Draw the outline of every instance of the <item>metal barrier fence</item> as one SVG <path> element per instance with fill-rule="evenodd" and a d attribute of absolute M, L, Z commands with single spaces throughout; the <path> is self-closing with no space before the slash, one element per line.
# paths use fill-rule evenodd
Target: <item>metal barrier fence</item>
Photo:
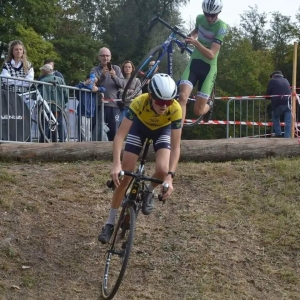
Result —
<path fill-rule="evenodd" d="M 101 93 L 93 93 L 89 90 L 70 86 L 58 85 L 53 83 L 34 81 L 11 77 L 0 76 L 0 81 L 5 83 L 0 85 L 1 104 L 0 109 L 0 140 L 10 142 L 66 142 L 107 140 L 107 130 L 109 130 L 104 122 L 104 102 L 101 97 Z M 247 137 L 270 137 L 272 133 L 272 124 L 270 112 L 266 110 L 271 99 L 264 96 L 244 96 L 242 97 L 216 97 L 217 106 L 221 106 L 226 112 L 226 120 L 212 120 L 206 123 L 201 122 L 200 124 L 213 125 L 226 125 L 226 138 Z M 22 85 L 16 86 L 9 84 L 16 80 Z M 297 117 L 299 122 L 300 113 L 298 104 Z"/>
<path fill-rule="evenodd" d="M 107 140 L 106 133 L 108 129 L 104 122 L 104 104 L 102 100 L 101 93 L 92 93 L 87 89 L 80 89 L 76 87 L 61 85 L 45 82 L 10 77 L 0 76 L 0 93 L 1 97 L 0 110 L 0 141 L 5 142 L 57 142 L 94 141 Z M 15 81 L 18 81 L 18 86 L 11 84 Z M 85 105 L 78 105 L 84 102 Z"/>
<path fill-rule="evenodd" d="M 253 99 L 249 98 L 239 99 L 231 99 L 227 101 L 227 121 L 233 121 L 233 124 L 227 123 L 226 126 L 227 127 L 226 134 L 226 138 L 247 137 L 262 137 L 260 136 L 266 137 L 272 135 L 272 125 L 271 117 L 268 113 L 267 109 L 267 105 L 270 103 L 270 99 L 262 98 L 263 97 Z"/>
<path fill-rule="evenodd" d="M 249 137 L 265 138 L 273 136 L 273 126 L 271 113 L 270 100 L 270 96 L 244 96 L 242 97 L 220 97 L 219 100 L 227 100 L 227 105 L 226 138 Z M 297 104 L 296 114 L 295 119 L 296 117 L 297 126 L 299 126 L 299 105 Z M 281 124 L 282 128 L 285 125 L 282 117 Z"/>

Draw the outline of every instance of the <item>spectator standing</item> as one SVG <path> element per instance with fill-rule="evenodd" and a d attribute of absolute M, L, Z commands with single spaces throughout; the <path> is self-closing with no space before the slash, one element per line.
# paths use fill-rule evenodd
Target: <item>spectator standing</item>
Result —
<path fill-rule="evenodd" d="M 10 91 L 14 91 L 18 93 L 27 92 L 31 82 L 22 81 L 22 79 L 34 80 L 34 71 L 31 63 L 27 60 L 27 56 L 25 47 L 23 43 L 19 40 L 14 40 L 9 43 L 8 55 L 3 65 L 1 75 L 8 77 L 19 77 L 21 80 L 16 80 L 12 79 L 2 78 L 2 84 L 3 88 L 9 89 Z"/>
<path fill-rule="evenodd" d="M 132 73 L 135 71 L 135 67 L 133 63 L 129 60 L 125 60 L 127 61 L 124 61 L 121 67 L 121 70 L 124 77 L 125 85 L 125 87 L 127 83 L 130 78 Z M 129 95 L 136 91 L 139 87 L 140 89 L 141 84 L 140 80 L 136 78 L 132 81 L 127 93 Z M 128 111 L 132 99 L 131 99 L 124 103 L 125 107 L 121 112 L 120 117 L 120 123 Z M 122 98 L 122 95 L 123 89 L 121 89 L 119 98 Z M 141 94 L 142 92 L 141 90 L 137 95 L 137 96 Z"/>
<path fill-rule="evenodd" d="M 39 85 L 38 88 L 44 99 L 49 103 L 53 101 L 63 110 L 65 109 L 65 105 L 68 101 L 68 94 L 66 88 L 60 86 L 65 84 L 64 80 L 60 77 L 53 75 L 53 68 L 51 64 L 46 64 L 40 69 L 42 73 L 42 77 L 41 82 L 46 82 L 54 84 L 50 86 L 48 85 Z M 67 135 L 65 125 L 63 122 L 63 118 L 62 113 L 54 112 L 57 117 L 58 124 L 58 136 L 60 142 L 65 142 Z M 47 137 L 52 139 L 52 141 L 58 141 L 57 136 L 53 135 L 50 137 L 51 132 L 49 128 L 45 123 L 45 133 Z M 41 135 L 40 142 L 45 142 L 43 137 Z"/>
<path fill-rule="evenodd" d="M 91 72 L 94 72 L 99 79 L 96 86 L 103 86 L 106 90 L 104 94 L 105 99 L 117 99 L 118 97 L 119 90 L 125 87 L 125 81 L 123 75 L 119 66 L 111 64 L 111 53 L 109 49 L 104 47 L 99 50 L 99 58 L 100 64 L 92 69 Z M 109 141 L 113 141 L 115 135 L 119 124 L 120 110 L 119 105 L 112 101 L 106 104 L 105 103 L 104 116 L 104 122 L 109 126 L 109 132 L 107 133 Z M 101 102 L 98 94 L 98 117 L 99 115 Z M 99 140 L 98 136 L 96 140 Z"/>
<path fill-rule="evenodd" d="M 55 64 L 53 59 L 49 58 L 50 59 L 46 59 L 44 62 L 44 65 L 48 64 L 52 65 L 53 69 L 53 75 L 58 76 L 56 77 L 61 77 L 64 81 L 64 77 L 63 74 L 56 70 L 55 69 Z M 37 79 L 40 80 L 42 79 L 44 75 L 42 75 Z"/>
<path fill-rule="evenodd" d="M 75 93 L 76 97 L 79 102 L 77 107 L 78 125 L 78 142 L 85 141 L 90 141 L 91 139 L 93 129 L 96 123 L 96 92 L 103 92 L 106 90 L 102 87 L 97 87 L 96 85 L 99 78 L 95 77 L 94 85 L 91 90 L 91 92 L 86 91 L 82 91 L 76 90 Z M 80 89 L 90 89 L 89 85 L 91 82 L 90 78 L 90 74 L 88 74 L 85 79 L 85 81 L 79 83 L 76 87 Z M 108 140 L 106 132 L 105 133 L 103 140 L 107 141 Z"/>
<path fill-rule="evenodd" d="M 275 137 L 282 137 L 280 122 L 280 118 L 283 114 L 285 123 L 284 130 L 284 138 L 291 138 L 291 126 L 292 118 L 290 102 L 289 101 L 291 93 L 290 83 L 287 79 L 283 77 L 282 71 L 274 71 L 270 76 L 270 80 L 267 88 L 266 95 L 279 95 L 277 96 L 271 97 L 272 118 L 273 126 L 275 134 Z"/>

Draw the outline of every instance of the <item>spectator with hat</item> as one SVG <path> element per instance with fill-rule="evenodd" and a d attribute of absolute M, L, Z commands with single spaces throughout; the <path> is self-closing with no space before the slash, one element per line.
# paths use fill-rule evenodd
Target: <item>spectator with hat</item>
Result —
<path fill-rule="evenodd" d="M 55 64 L 53 59 L 49 58 L 48 60 L 47 58 L 44 62 L 44 65 L 48 64 L 52 65 L 53 71 L 53 75 L 58 76 L 56 77 L 61 77 L 63 80 L 64 78 L 63 74 L 56 70 L 55 71 L 55 66 L 54 66 Z M 44 76 L 45 75 L 41 75 L 38 79 L 39 80 L 41 80 Z"/>

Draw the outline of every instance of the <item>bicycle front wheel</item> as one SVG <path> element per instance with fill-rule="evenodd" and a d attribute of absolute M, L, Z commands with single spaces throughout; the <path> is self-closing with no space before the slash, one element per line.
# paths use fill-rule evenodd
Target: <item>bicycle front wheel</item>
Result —
<path fill-rule="evenodd" d="M 135 70 L 131 75 L 125 87 L 123 92 L 122 97 L 123 102 L 126 102 L 134 98 L 139 94 L 142 89 L 148 82 L 151 77 L 151 76 L 148 71 L 149 71 L 149 66 L 148 66 L 150 61 L 155 61 L 155 63 L 160 59 L 162 54 L 164 50 L 161 45 L 154 47 L 143 59 L 139 65 L 137 66 Z M 129 94 L 128 91 L 129 90 L 133 80 L 138 77 L 139 78 L 141 82 L 141 86 L 136 90 L 133 93 Z"/>
<path fill-rule="evenodd" d="M 136 213 L 134 208 L 131 204 L 122 209 L 117 225 L 115 227 L 114 232 L 112 238 L 112 243 L 110 249 L 107 251 L 105 259 L 105 268 L 102 281 L 102 295 L 103 299 L 109 300 L 113 298 L 117 292 L 124 276 L 126 268 L 128 264 L 129 258 L 133 243 L 135 226 L 136 218 Z"/>
<path fill-rule="evenodd" d="M 48 104 L 55 119 L 52 118 L 49 112 L 48 113 L 42 103 L 38 107 L 38 124 L 41 136 L 40 141 L 45 142 L 64 142 L 69 140 L 70 134 L 70 127 L 68 118 L 64 110 L 58 105 L 54 101 L 50 101 Z"/>

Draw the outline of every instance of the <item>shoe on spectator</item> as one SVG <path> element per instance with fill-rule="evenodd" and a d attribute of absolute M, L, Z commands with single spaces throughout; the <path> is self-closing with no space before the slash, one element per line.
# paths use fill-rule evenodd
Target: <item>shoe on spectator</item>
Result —
<path fill-rule="evenodd" d="M 154 208 L 154 193 L 152 192 L 144 192 L 142 208 L 142 212 L 144 215 L 148 215 L 151 214 L 151 213 Z"/>
<path fill-rule="evenodd" d="M 98 237 L 98 240 L 103 244 L 105 244 L 109 242 L 114 230 L 114 225 L 110 224 L 106 224 L 102 229 L 102 231 Z"/>
<path fill-rule="evenodd" d="M 208 100 L 207 104 L 208 104 L 210 108 L 209 107 L 209 111 L 205 114 L 203 116 L 203 120 L 204 122 L 208 122 L 212 117 L 213 110 L 213 106 L 214 102 L 212 100 Z"/>

